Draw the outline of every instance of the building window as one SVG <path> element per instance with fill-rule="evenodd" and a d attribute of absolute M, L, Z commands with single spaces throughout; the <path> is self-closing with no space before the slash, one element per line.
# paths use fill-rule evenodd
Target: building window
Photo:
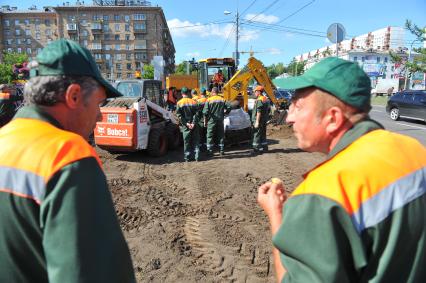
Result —
<path fill-rule="evenodd" d="M 144 23 L 134 23 L 134 30 L 137 31 L 146 30 L 146 24 Z"/>
<path fill-rule="evenodd" d="M 388 63 L 388 57 L 384 57 L 384 63 Z"/>
<path fill-rule="evenodd" d="M 114 17 L 114 21 L 120 21 L 120 15 L 115 14 Z"/>
<path fill-rule="evenodd" d="M 46 26 L 50 26 L 50 19 L 45 19 L 45 21 L 44 21 Z"/>
<path fill-rule="evenodd" d="M 15 26 L 19 25 L 20 24 L 20 20 L 19 19 L 15 19 L 14 24 L 15 22 Z"/>
<path fill-rule="evenodd" d="M 135 40 L 143 40 L 145 37 L 145 35 L 141 34 L 135 34 Z"/>
<path fill-rule="evenodd" d="M 15 35 L 18 36 L 20 36 L 20 30 L 18 29 L 15 30 Z"/>
<path fill-rule="evenodd" d="M 100 50 L 101 48 L 101 43 L 94 43 L 96 42 L 92 43 L 92 49 L 96 50 Z"/>
<path fill-rule="evenodd" d="M 129 32 L 130 30 L 130 25 L 129 24 L 125 24 L 125 31 Z"/>
<path fill-rule="evenodd" d="M 147 58 L 147 57 L 146 53 L 138 52 L 136 52 L 135 55 L 135 60 L 143 60 Z"/>
<path fill-rule="evenodd" d="M 28 29 L 25 30 L 25 35 L 27 36 L 31 36 L 31 31 Z"/>
<path fill-rule="evenodd" d="M 115 31 L 118 32 L 120 31 L 120 24 L 115 24 Z"/>
<path fill-rule="evenodd" d="M 130 20 L 130 15 L 126 15 L 124 16 L 125 22 L 129 22 Z"/>
<path fill-rule="evenodd" d="M 147 47 L 146 40 L 139 40 L 135 41 L 134 49 L 146 49 Z"/>
<path fill-rule="evenodd" d="M 26 44 L 30 45 L 31 43 L 31 39 L 29 38 L 26 39 Z"/>
<path fill-rule="evenodd" d="M 125 49 L 127 50 L 131 50 L 130 47 L 130 45 L 126 44 Z"/>
<path fill-rule="evenodd" d="M 46 36 L 51 36 L 51 30 L 50 29 L 46 29 L 45 32 Z"/>
<path fill-rule="evenodd" d="M 110 40 L 110 34 L 105 34 L 104 36 L 104 40 Z"/>
<path fill-rule="evenodd" d="M 40 31 L 40 25 L 39 24 L 35 24 L 35 29 L 36 31 Z"/>
<path fill-rule="evenodd" d="M 5 35 L 6 36 L 10 36 L 11 35 L 10 30 L 6 30 L 4 31 Z"/>
<path fill-rule="evenodd" d="M 30 54 L 31 56 L 32 52 L 31 48 L 26 48 L 26 52 L 29 56 Z"/>
<path fill-rule="evenodd" d="M 133 54 L 129 53 L 127 54 L 126 55 L 126 60 L 131 60 L 132 59 L 132 55 Z"/>
<path fill-rule="evenodd" d="M 12 45 L 12 39 L 7 39 L 6 42 L 7 45 Z"/>
<path fill-rule="evenodd" d="M 109 21 L 109 15 L 103 15 L 103 21 Z"/>
<path fill-rule="evenodd" d="M 363 57 L 365 56 L 361 57 L 361 61 L 364 62 L 365 62 L 365 57 Z"/>
<path fill-rule="evenodd" d="M 134 14 L 133 16 L 133 20 L 146 20 L 146 18 L 145 14 Z"/>
<path fill-rule="evenodd" d="M 115 46 L 115 50 L 121 50 L 121 45 L 120 44 L 116 44 Z"/>
<path fill-rule="evenodd" d="M 117 73 L 116 77 L 117 79 L 121 79 L 122 75 L 121 73 Z"/>
<path fill-rule="evenodd" d="M 88 37 L 86 36 L 88 36 L 88 31 L 86 30 L 82 30 L 82 36 Z"/>
<path fill-rule="evenodd" d="M 37 48 L 37 54 L 39 54 L 42 50 L 42 48 Z"/>
<path fill-rule="evenodd" d="M 111 45 L 105 45 L 105 50 L 109 51 L 110 49 L 111 51 Z"/>
<path fill-rule="evenodd" d="M 94 55 L 95 59 L 99 60 L 102 59 L 102 54 L 100 53 L 94 53 Z"/>
<path fill-rule="evenodd" d="M 10 21 L 8 20 L 4 20 L 4 25 L 5 27 L 9 27 L 10 25 Z"/>
<path fill-rule="evenodd" d="M 101 36 L 103 35 L 100 34 L 94 34 L 93 37 L 94 40 L 101 40 Z"/>
<path fill-rule="evenodd" d="M 13 48 L 9 48 L 6 50 L 10 53 L 14 52 L 13 51 Z"/>
<path fill-rule="evenodd" d="M 127 78 L 130 79 L 132 78 L 132 73 L 127 73 Z"/>
<path fill-rule="evenodd" d="M 132 64 L 131 63 L 127 63 L 126 66 L 127 70 L 132 70 Z"/>
<path fill-rule="evenodd" d="M 87 20 L 86 19 L 82 19 L 81 21 L 81 25 L 86 26 L 87 24 Z"/>
<path fill-rule="evenodd" d="M 101 16 L 99 15 L 95 15 L 97 14 L 93 15 L 93 19 L 94 21 L 98 21 L 101 20 Z"/>
<path fill-rule="evenodd" d="M 117 63 L 116 66 L 116 70 L 120 70 L 121 72 L 122 68 L 122 67 L 121 63 Z"/>
<path fill-rule="evenodd" d="M 128 34 L 125 35 L 125 40 L 128 41 L 130 40 L 130 35 Z"/>
<path fill-rule="evenodd" d="M 19 46 L 17 49 L 17 53 L 22 53 L 22 50 Z"/>
<path fill-rule="evenodd" d="M 25 25 L 29 25 L 30 24 L 30 20 L 28 19 L 24 19 L 24 23 Z"/>
<path fill-rule="evenodd" d="M 378 55 L 376 58 L 376 62 L 379 63 L 381 62 L 381 59 Z"/>
<path fill-rule="evenodd" d="M 40 32 L 36 32 L 35 35 L 36 40 L 40 40 L 41 36 L 40 37 Z"/>
<path fill-rule="evenodd" d="M 111 60 L 111 54 L 105 54 L 105 59 L 107 60 Z"/>
<path fill-rule="evenodd" d="M 86 40 L 83 40 L 83 46 L 86 47 L 88 46 L 88 40 L 84 39 Z"/>
<path fill-rule="evenodd" d="M 16 39 L 16 44 L 19 45 L 21 44 L 21 39 L 17 38 Z"/>
<path fill-rule="evenodd" d="M 115 58 L 117 61 L 121 61 L 122 59 L 122 54 L 115 54 Z"/>
<path fill-rule="evenodd" d="M 115 34 L 114 36 L 114 40 L 120 40 L 120 35 L 119 34 Z"/>
<path fill-rule="evenodd" d="M 357 62 L 358 59 L 357 56 L 354 56 L 353 59 L 354 62 Z"/>
<path fill-rule="evenodd" d="M 136 69 L 140 69 L 141 67 L 141 62 L 135 62 L 135 67 Z"/>

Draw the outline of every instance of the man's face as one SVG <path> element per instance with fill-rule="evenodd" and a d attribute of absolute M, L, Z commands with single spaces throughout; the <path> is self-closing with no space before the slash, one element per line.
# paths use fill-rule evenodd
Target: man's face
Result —
<path fill-rule="evenodd" d="M 261 93 L 261 91 L 257 90 L 255 92 L 255 96 L 258 97 L 259 97 L 259 96 Z"/>
<path fill-rule="evenodd" d="M 309 152 L 320 152 L 327 153 L 328 149 L 328 142 L 325 122 L 321 115 L 318 115 L 318 110 L 319 100 L 316 92 L 317 90 L 313 88 L 306 88 L 296 92 L 296 94 L 290 106 L 288 115 L 286 119 L 286 122 L 293 125 L 293 130 L 298 142 L 298 147 Z"/>
<path fill-rule="evenodd" d="M 101 121 L 102 119 L 102 115 L 100 111 L 100 105 L 105 101 L 106 97 L 105 89 L 103 87 L 99 87 L 92 93 L 88 99 L 82 101 L 81 105 L 75 110 L 79 112 L 78 113 L 76 119 L 75 132 L 79 134 L 88 140 L 93 131 L 96 126 L 96 122 Z"/>

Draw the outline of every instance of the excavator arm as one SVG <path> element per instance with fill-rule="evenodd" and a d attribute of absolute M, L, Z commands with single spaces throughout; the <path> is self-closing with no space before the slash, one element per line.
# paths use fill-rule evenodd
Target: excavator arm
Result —
<path fill-rule="evenodd" d="M 246 66 L 242 69 L 237 72 L 222 88 L 224 99 L 230 101 L 237 99 L 240 94 L 244 100 L 244 110 L 247 111 L 248 109 L 248 97 L 247 88 L 248 84 L 251 79 L 255 79 L 257 83 L 263 86 L 268 97 L 277 108 L 278 109 L 282 108 L 282 104 L 287 101 L 279 100 L 276 98 L 274 93 L 275 87 L 267 73 L 266 69 L 260 61 L 253 57 L 250 57 Z"/>

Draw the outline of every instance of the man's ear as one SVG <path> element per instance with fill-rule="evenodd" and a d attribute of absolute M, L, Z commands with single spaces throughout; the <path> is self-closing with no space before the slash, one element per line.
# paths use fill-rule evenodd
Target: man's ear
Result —
<path fill-rule="evenodd" d="M 325 120 L 326 118 L 326 131 L 330 134 L 332 134 L 339 130 L 345 123 L 347 119 L 346 118 L 341 108 L 334 106 L 327 110 L 326 114 L 324 118 Z"/>
<path fill-rule="evenodd" d="M 78 107 L 82 100 L 83 99 L 81 90 L 81 86 L 78 84 L 72 84 L 70 85 L 69 85 L 65 93 L 65 102 L 68 107 L 72 109 L 74 109 Z"/>

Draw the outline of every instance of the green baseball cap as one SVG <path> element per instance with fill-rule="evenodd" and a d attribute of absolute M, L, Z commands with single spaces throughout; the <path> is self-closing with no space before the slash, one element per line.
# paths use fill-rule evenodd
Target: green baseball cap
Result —
<path fill-rule="evenodd" d="M 185 93 L 185 95 L 188 91 L 189 90 L 185 87 L 182 87 L 181 89 L 181 93 Z"/>
<path fill-rule="evenodd" d="M 347 104 L 361 110 L 369 111 L 371 108 L 371 83 L 370 79 L 365 72 L 361 69 L 357 63 L 352 62 L 334 57 L 328 57 L 315 64 L 312 68 L 308 69 L 304 74 L 300 76 L 283 79 L 281 84 L 287 89 L 300 89 L 310 87 L 316 87 L 325 91 L 336 97 Z"/>
<path fill-rule="evenodd" d="M 77 43 L 71 40 L 63 39 L 59 39 L 48 44 L 36 57 L 36 66 L 31 68 L 30 73 L 30 77 L 43 76 L 72 75 L 83 76 L 89 76 L 93 78 L 105 87 L 107 97 L 109 98 L 122 96 L 122 94 L 117 90 L 107 81 L 103 78 L 89 50 L 81 46 Z"/>
<path fill-rule="evenodd" d="M 200 91 L 201 91 L 201 93 L 205 94 L 207 91 L 205 87 L 202 87 Z"/>

